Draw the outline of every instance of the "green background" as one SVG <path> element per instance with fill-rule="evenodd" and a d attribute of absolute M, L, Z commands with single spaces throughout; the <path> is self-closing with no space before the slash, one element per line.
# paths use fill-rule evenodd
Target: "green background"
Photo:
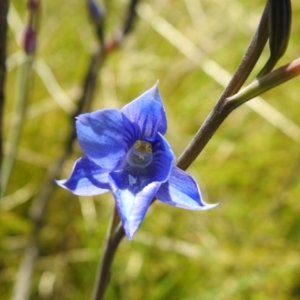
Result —
<path fill-rule="evenodd" d="M 122 240 L 113 265 L 111 281 L 106 299 L 139 299 L 148 300 L 169 299 L 200 300 L 253 299 L 300 299 L 300 225 L 299 178 L 300 160 L 299 77 L 262 95 L 263 99 L 282 115 L 284 122 L 276 121 L 271 124 L 272 110 L 260 107 L 262 116 L 245 104 L 229 116 L 188 171 L 199 183 L 204 199 L 210 203 L 220 202 L 220 206 L 212 210 L 200 212 L 182 210 L 156 202 L 149 210 L 133 241 Z M 249 43 L 259 21 L 264 1 L 212 0 L 155 0 L 141 2 L 133 32 L 125 39 L 123 46 L 109 56 L 99 74 L 93 109 L 108 107 L 120 108 L 160 80 L 159 87 L 165 105 L 168 121 L 168 131 L 166 135 L 178 158 L 207 116 L 223 90 L 221 82 L 228 81 L 226 74 L 208 67 L 207 62 L 211 60 L 229 73 L 233 73 Z M 34 68 L 29 100 L 17 157 L 6 195 L 0 206 L 0 299 L 10 299 L 18 269 L 32 228 L 29 212 L 31 203 L 46 176 L 47 171 L 59 155 L 70 127 L 69 116 L 60 106 L 62 96 L 55 90 L 51 95 L 47 88 L 56 82 L 68 98 L 76 102 L 91 53 L 95 48 L 97 40 L 86 10 L 86 2 L 77 0 L 43 1 L 36 65 L 45 63 L 49 69 Z M 90 299 L 103 242 L 113 207 L 112 194 L 79 198 L 57 187 L 49 203 L 41 232 L 41 248 L 32 279 L 31 299 Z M 13 121 L 13 103 L 17 91 L 18 72 L 22 51 L 19 44 L 23 24 L 27 21 L 26 2 L 14 0 L 10 12 L 8 42 L 8 69 L 6 87 L 7 98 L 4 130 L 6 138 Z M 300 3 L 293 0 L 293 21 L 291 39 L 287 52 L 277 65 L 283 65 L 298 57 L 300 48 Z M 109 37 L 122 22 L 128 1 L 106 1 L 107 18 L 106 31 Z M 77 145 L 74 153 L 65 164 L 61 178 L 69 177 L 74 161 L 82 155 Z M 269 56 L 267 46 L 250 80 L 254 78 Z M 289 135 L 283 131 L 291 126 L 289 121 L 295 125 Z"/>

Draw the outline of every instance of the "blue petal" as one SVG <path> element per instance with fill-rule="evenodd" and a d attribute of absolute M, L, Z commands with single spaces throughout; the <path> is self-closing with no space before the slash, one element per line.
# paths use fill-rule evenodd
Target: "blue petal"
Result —
<path fill-rule="evenodd" d="M 152 180 L 153 181 L 163 182 L 167 181 L 169 177 L 172 170 L 173 165 L 175 158 L 175 156 L 167 140 L 158 132 L 155 139 L 152 143 L 152 148 L 153 160 L 151 164 L 147 169 Z"/>
<path fill-rule="evenodd" d="M 128 150 L 137 138 L 138 134 L 138 128 L 129 121 L 119 110 L 113 109 L 103 109 L 90 113 L 82 114 L 77 117 L 76 126 L 78 139 L 82 150 L 85 154 L 87 156 L 104 169 L 112 170 L 119 167 L 121 165 Z"/>
<path fill-rule="evenodd" d="M 157 182 L 151 182 L 151 180 L 147 174 L 141 174 L 137 171 L 127 170 L 116 172 L 111 172 L 109 178 L 110 185 L 116 202 L 116 206 L 118 210 L 126 235 L 130 241 L 138 228 L 144 217 L 152 200 L 160 187 L 161 183 Z"/>
<path fill-rule="evenodd" d="M 219 204 L 208 204 L 203 201 L 201 197 L 200 191 L 198 186 L 194 179 L 188 174 L 180 169 L 178 167 L 174 166 L 171 174 L 168 181 L 162 184 L 156 195 L 159 200 L 167 204 L 187 209 L 196 210 L 204 210 L 212 208 L 217 206 Z"/>
<path fill-rule="evenodd" d="M 159 92 L 156 84 L 136 99 L 125 106 L 121 110 L 131 122 L 136 123 L 139 127 L 141 131 L 143 137 L 150 141 L 154 141 L 155 135 L 157 131 L 164 135 L 167 129 L 167 124 L 165 112 Z"/>
<path fill-rule="evenodd" d="M 104 193 L 108 191 L 109 187 L 108 180 L 108 175 L 107 171 L 101 168 L 86 157 L 82 157 L 76 161 L 71 175 L 69 179 L 61 180 L 57 180 L 56 183 L 62 187 L 68 190 L 77 195 L 82 196 L 91 196 Z"/>

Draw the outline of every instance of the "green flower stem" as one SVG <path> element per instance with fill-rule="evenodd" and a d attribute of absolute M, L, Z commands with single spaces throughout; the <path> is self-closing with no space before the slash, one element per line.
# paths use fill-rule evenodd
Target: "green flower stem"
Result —
<path fill-rule="evenodd" d="M 226 99 L 234 106 L 232 108 L 234 109 L 249 100 L 291 79 L 300 74 L 300 57 L 290 63 L 277 69 L 270 73 L 260 78 L 255 80 L 250 84 L 241 90 L 236 94 Z"/>
<path fill-rule="evenodd" d="M 13 166 L 15 158 L 17 153 L 17 149 L 19 141 L 21 129 L 23 121 L 25 109 L 28 97 L 28 89 L 30 80 L 30 72 L 32 68 L 33 58 L 32 56 L 26 56 L 24 63 L 20 66 L 19 75 L 15 105 L 15 117 L 13 120 L 13 124 L 11 127 L 11 131 L 8 139 L 10 147 L 7 154 L 4 159 L 3 164 L 1 171 L 1 195 L 0 199 L 4 196 Z"/>

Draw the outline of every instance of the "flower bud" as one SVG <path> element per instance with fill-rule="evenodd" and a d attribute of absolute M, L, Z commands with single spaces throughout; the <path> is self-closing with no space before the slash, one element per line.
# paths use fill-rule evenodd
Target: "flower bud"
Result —
<path fill-rule="evenodd" d="M 23 32 L 22 41 L 23 47 L 27 55 L 32 55 L 35 53 L 36 49 L 36 33 L 34 29 L 30 26 L 26 26 Z"/>
<path fill-rule="evenodd" d="M 92 0 L 88 0 L 88 8 L 90 16 L 90 17 L 94 23 L 98 26 L 102 26 L 103 24 L 104 19 L 105 15 L 105 11 L 103 7 L 99 5 L 96 1 Z"/>
<path fill-rule="evenodd" d="M 258 78 L 272 71 L 272 70 L 280 58 L 282 57 L 286 50 L 289 42 L 291 28 L 292 16 L 291 0 L 268 0 L 268 5 L 269 37 L 270 58 L 265 65 L 258 75 Z"/>

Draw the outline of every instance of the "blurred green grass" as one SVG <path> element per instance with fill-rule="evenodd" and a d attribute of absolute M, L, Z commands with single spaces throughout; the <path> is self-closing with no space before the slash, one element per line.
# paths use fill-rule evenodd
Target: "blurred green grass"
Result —
<path fill-rule="evenodd" d="M 212 203 L 220 202 L 220 206 L 212 211 L 196 212 L 181 210 L 158 203 L 151 207 L 140 229 L 132 242 L 123 241 L 115 259 L 110 287 L 107 292 L 107 299 L 185 299 L 217 300 L 238 299 L 300 299 L 299 219 L 300 211 L 299 197 L 300 193 L 299 178 L 300 155 L 299 142 L 294 141 L 248 107 L 244 106 L 230 115 L 189 170 L 198 181 L 207 201 Z M 109 57 L 100 74 L 93 109 L 123 106 L 159 80 L 161 93 L 166 107 L 169 127 L 167 137 L 178 157 L 208 114 L 222 91 L 222 87 L 153 28 L 140 12 L 134 31 L 120 49 Z M 57 187 L 48 208 L 45 222 L 41 234 L 42 245 L 33 278 L 31 299 L 90 299 L 100 253 L 113 203 L 111 194 L 79 199 Z M 28 214 L 30 203 L 43 181 L 47 170 L 60 152 L 69 127 L 68 114 L 61 109 L 48 92 L 39 76 L 35 74 L 28 111 L 34 112 L 27 118 L 23 128 L 19 154 L 14 167 L 5 203 L 16 201 L 20 195 L 24 202 L 14 207 L 0 209 L 0 248 L 0 299 L 10 299 L 16 273 L 26 245 L 31 226 Z M 234 71 L 253 34 L 263 8 L 262 1 L 241 1 L 235 0 L 213 1 L 206 0 L 156 1 L 146 3 L 165 20 L 201 49 L 204 53 L 230 73 Z M 61 2 L 49 1 L 43 3 L 38 57 L 43 59 L 50 68 L 60 86 L 72 99 L 76 99 L 91 50 L 95 47 L 96 40 L 82 1 L 69 0 Z M 299 77 L 263 95 L 265 100 L 299 126 Z M 290 45 L 280 64 L 285 64 L 299 55 L 300 4 L 294 1 L 293 29 Z M 7 96 L 5 132 L 9 130 L 16 84 L 17 66 L 8 71 L 6 88 Z M 121 23 L 127 1 L 115 2 L 106 1 L 108 14 L 107 32 Z M 18 45 L 20 30 L 17 21 L 13 18 L 9 34 L 8 56 L 11 60 L 20 49 Z M 25 3 L 14 0 L 12 4 L 22 20 L 26 20 Z M 63 178 L 70 173 L 74 160 L 81 155 L 79 147 L 64 168 Z M 256 70 L 262 66 L 268 55 L 266 51 Z M 19 194 L 13 194 L 23 188 Z"/>

